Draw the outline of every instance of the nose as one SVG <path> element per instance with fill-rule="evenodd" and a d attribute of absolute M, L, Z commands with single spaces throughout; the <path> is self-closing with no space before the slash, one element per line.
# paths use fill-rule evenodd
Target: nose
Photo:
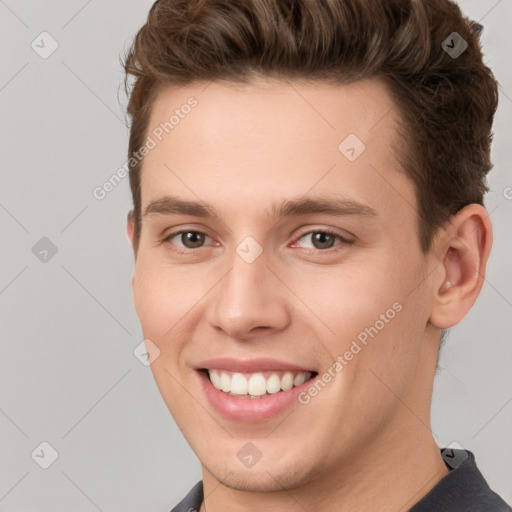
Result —
<path fill-rule="evenodd" d="M 267 266 L 266 258 L 262 255 L 251 263 L 247 263 L 235 253 L 232 268 L 221 280 L 215 291 L 207 313 L 207 319 L 210 326 L 227 337 L 238 340 L 247 340 L 263 335 L 267 336 L 285 329 L 290 321 L 290 314 L 286 299 L 286 289 Z"/>

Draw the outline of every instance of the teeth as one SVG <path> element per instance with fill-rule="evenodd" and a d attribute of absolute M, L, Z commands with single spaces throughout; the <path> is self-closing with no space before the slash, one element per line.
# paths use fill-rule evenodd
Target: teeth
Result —
<path fill-rule="evenodd" d="M 278 375 L 277 374 L 273 374 L 267 379 L 266 384 L 266 389 L 269 394 L 273 394 L 279 392 L 281 389 L 281 381 Z"/>
<path fill-rule="evenodd" d="M 209 376 L 212 383 L 216 389 L 221 389 L 220 376 L 217 370 L 213 370 L 209 371 Z"/>
<path fill-rule="evenodd" d="M 221 390 L 227 393 L 231 392 L 231 379 L 229 375 L 224 372 L 220 373 L 220 378 Z"/>
<path fill-rule="evenodd" d="M 312 372 L 281 372 L 281 376 L 277 373 L 272 373 L 266 378 L 262 373 L 244 374 L 237 372 L 233 373 L 220 370 L 213 369 L 208 371 L 210 380 L 215 388 L 231 395 L 240 396 L 245 396 L 248 398 L 255 398 L 260 397 L 266 394 L 274 394 L 281 391 L 286 391 L 302 384 L 312 376 Z"/>
<path fill-rule="evenodd" d="M 234 373 L 231 379 L 230 393 L 231 392 L 235 394 L 239 394 L 244 395 L 248 393 L 248 383 L 245 377 L 240 373 Z M 250 394 L 256 394 L 255 392 Z"/>
<path fill-rule="evenodd" d="M 294 382 L 294 377 L 292 373 L 288 372 L 282 377 L 281 382 L 281 388 L 286 391 L 287 390 L 292 389 Z"/>
<path fill-rule="evenodd" d="M 248 382 L 248 394 L 254 396 L 258 396 L 266 394 L 266 380 L 261 373 L 256 373 L 251 376 Z"/>
<path fill-rule="evenodd" d="M 307 379 L 305 374 L 304 373 L 300 373 L 296 375 L 294 379 L 293 384 L 295 387 L 300 385 L 304 383 Z"/>

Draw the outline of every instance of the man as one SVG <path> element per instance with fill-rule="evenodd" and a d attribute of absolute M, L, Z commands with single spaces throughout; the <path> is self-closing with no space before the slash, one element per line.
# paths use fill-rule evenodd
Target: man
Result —
<path fill-rule="evenodd" d="M 470 451 L 438 448 L 429 424 L 432 388 L 442 334 L 468 314 L 481 289 L 492 241 L 491 222 L 483 205 L 493 117 L 497 102 L 496 80 L 482 61 L 477 26 L 463 18 L 457 5 L 447 0 L 301 0 L 195 1 L 161 0 L 154 4 L 125 61 L 126 73 L 135 77 L 127 110 L 132 118 L 129 148 L 134 209 L 127 221 L 136 261 L 132 283 L 136 310 L 141 322 L 156 383 L 174 419 L 202 464 L 202 480 L 173 511 L 343 511 L 512 510 L 488 487 Z"/>

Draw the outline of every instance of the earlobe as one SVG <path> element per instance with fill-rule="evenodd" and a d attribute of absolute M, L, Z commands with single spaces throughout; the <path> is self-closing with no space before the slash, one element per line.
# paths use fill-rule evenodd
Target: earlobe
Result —
<path fill-rule="evenodd" d="M 438 242 L 438 247 L 442 247 L 438 252 L 442 272 L 438 272 L 439 278 L 437 284 L 433 284 L 434 302 L 430 318 L 430 323 L 439 328 L 444 329 L 450 328 L 460 322 L 469 311 L 478 297 L 484 282 L 486 265 L 490 253 L 492 242 L 492 229 L 488 214 L 484 207 L 477 204 L 470 204 L 457 213 L 453 218 L 449 228 Z"/>

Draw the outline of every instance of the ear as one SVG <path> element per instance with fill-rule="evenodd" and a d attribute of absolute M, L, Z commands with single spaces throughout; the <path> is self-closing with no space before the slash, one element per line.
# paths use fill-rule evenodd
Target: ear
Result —
<path fill-rule="evenodd" d="M 441 271 L 437 275 L 434 286 L 434 301 L 429 322 L 440 329 L 450 328 L 460 322 L 469 311 L 475 302 L 480 292 L 484 282 L 486 267 L 492 244 L 492 228 L 488 212 L 483 206 L 476 204 L 470 204 L 458 212 L 451 220 L 449 225 L 435 241 L 435 249 L 441 265 Z"/>
<path fill-rule="evenodd" d="M 136 257 L 136 252 L 137 254 L 136 248 L 134 245 L 134 239 L 135 223 L 133 210 L 130 210 L 127 216 L 127 228 L 126 226 L 128 240 L 131 245 L 134 252 L 134 256 Z"/>
<path fill-rule="evenodd" d="M 127 235 L 130 243 L 133 247 L 134 224 L 134 217 L 133 210 L 130 210 L 127 215 Z"/>
<path fill-rule="evenodd" d="M 135 224 L 133 210 L 130 210 L 127 215 L 127 236 L 134 252 L 135 261 L 137 256 L 137 251 L 134 245 L 134 236 Z M 134 295 L 135 279 L 135 270 L 132 274 L 131 283 L 132 292 L 132 296 Z"/>

